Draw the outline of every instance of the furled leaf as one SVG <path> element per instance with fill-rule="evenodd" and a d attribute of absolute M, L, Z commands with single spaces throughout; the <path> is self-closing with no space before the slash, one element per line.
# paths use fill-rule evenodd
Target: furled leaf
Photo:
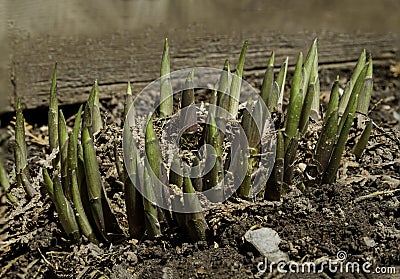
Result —
<path fill-rule="evenodd" d="M 292 184 L 293 173 L 294 163 L 296 158 L 298 143 L 298 139 L 299 133 L 297 132 L 294 137 L 292 137 L 288 146 L 285 152 L 284 163 L 284 182 L 288 184 Z"/>
<path fill-rule="evenodd" d="M 307 91 L 306 97 L 305 97 L 302 109 L 299 124 L 299 129 L 300 133 L 304 134 L 305 133 L 307 129 L 310 116 L 311 109 L 313 100 L 316 93 L 316 84 L 311 82 Z"/>
<path fill-rule="evenodd" d="M 289 58 L 287 56 L 281 67 L 277 77 L 276 81 L 279 87 L 278 87 L 280 91 L 279 94 L 278 103 L 278 107 L 281 111 L 282 108 L 283 98 L 285 87 L 286 76 L 287 74 L 288 62 Z"/>
<path fill-rule="evenodd" d="M 9 180 L 8 175 L 5 169 L 2 161 L 0 157 L 0 191 L 1 189 L 0 194 L 3 192 L 11 203 L 16 204 L 18 203 L 18 199 L 10 192 L 10 184 Z"/>
<path fill-rule="evenodd" d="M 192 241 L 202 241 L 206 240 L 206 233 L 208 229 L 207 223 L 201 210 L 201 206 L 191 182 L 190 178 L 185 176 L 183 184 L 183 192 L 185 193 L 184 200 L 184 206 L 188 213 L 185 214 L 185 219 L 186 229 Z"/>
<path fill-rule="evenodd" d="M 124 121 L 133 103 L 134 99 L 132 93 L 131 85 L 129 81 L 128 80 L 127 88 L 125 96 L 124 111 L 123 115 Z"/>
<path fill-rule="evenodd" d="M 368 66 L 362 89 L 359 94 L 360 94 L 358 101 L 357 112 L 358 112 L 367 116 L 368 112 L 373 86 L 372 74 L 373 68 L 372 58 L 373 57 L 369 56 Z"/>
<path fill-rule="evenodd" d="M 343 115 L 343 114 L 345 110 L 348 105 L 349 100 L 356 82 L 366 63 L 366 52 L 364 48 L 353 71 L 352 77 L 351 78 L 343 93 L 343 95 L 340 100 L 339 107 L 339 116 Z"/>
<path fill-rule="evenodd" d="M 346 118 L 344 121 L 342 129 L 340 131 L 339 136 L 335 145 L 331 156 L 330 161 L 323 178 L 323 183 L 333 183 L 336 178 L 337 171 L 339 167 L 341 159 L 347 140 L 354 118 L 357 102 L 358 96 L 357 94 L 353 103 L 352 101 L 352 108 L 349 109 L 349 113 L 346 114 Z M 338 130 L 339 132 L 339 127 Z"/>
<path fill-rule="evenodd" d="M 329 114 L 329 118 L 325 119 L 324 125 L 321 132 L 315 149 L 314 158 L 319 165 L 319 172 L 324 173 L 329 163 L 333 148 L 336 141 L 337 132 L 338 114 L 337 109 Z"/>
<path fill-rule="evenodd" d="M 161 229 L 160 224 L 158 220 L 158 213 L 157 208 L 153 202 L 155 198 L 151 178 L 146 167 L 145 166 L 143 176 L 144 186 L 144 190 L 148 199 L 145 196 L 143 199 L 146 230 L 147 235 L 151 238 L 158 237 L 161 235 Z"/>
<path fill-rule="evenodd" d="M 124 138 L 128 139 L 127 144 L 124 149 L 126 153 L 125 155 L 127 159 L 125 166 L 125 170 L 127 175 L 124 188 L 125 192 L 125 202 L 130 236 L 140 240 L 145 232 L 145 220 L 143 198 L 138 189 L 143 189 L 143 170 L 138 169 L 139 156 L 135 140 L 131 134 L 128 126 L 124 126 Z"/>
<path fill-rule="evenodd" d="M 300 88 L 302 67 L 302 62 L 303 56 L 300 51 L 298 58 L 293 79 L 292 86 L 290 93 L 289 105 L 288 108 L 285 127 L 285 150 L 287 150 L 289 143 L 296 133 L 298 129 L 301 112 L 302 108 L 303 98 L 303 93 Z"/>
<path fill-rule="evenodd" d="M 274 83 L 274 52 L 272 52 L 268 63 L 267 70 L 266 70 L 262 84 L 261 93 L 260 91 L 261 98 L 267 106 L 269 104 L 269 100 L 271 97 L 272 92 Z M 268 107 L 268 108 L 272 113 L 272 108 Z"/>
<path fill-rule="evenodd" d="M 347 106 L 342 116 L 339 124 L 338 133 L 340 133 L 348 114 L 352 113 L 354 114 L 355 113 L 360 92 L 361 92 L 368 69 L 369 66 L 370 65 L 366 64 L 358 76 L 357 80 L 354 86 L 348 101 Z M 339 105 L 339 110 L 340 108 L 340 103 Z"/>
<path fill-rule="evenodd" d="M 160 116 L 163 118 L 172 115 L 173 111 L 173 95 L 171 83 L 170 78 L 170 60 L 169 51 L 168 40 L 166 37 L 162 57 L 160 75 L 161 79 L 160 96 L 160 107 L 159 105 Z"/>
<path fill-rule="evenodd" d="M 51 84 L 50 95 L 50 99 L 48 115 L 48 120 L 49 140 L 50 150 L 51 152 L 56 148 L 59 146 L 58 135 L 58 111 L 57 88 L 57 63 L 55 63 L 52 80 Z M 53 167 L 55 167 L 56 161 L 57 160 L 53 160 Z"/>
<path fill-rule="evenodd" d="M 370 119 L 366 125 L 359 139 L 356 144 L 353 148 L 352 151 L 358 159 L 360 159 L 364 150 L 368 143 L 369 138 L 372 130 L 372 125 L 373 123 L 371 119 Z"/>
<path fill-rule="evenodd" d="M 284 159 L 285 155 L 284 148 L 284 139 L 281 131 L 277 130 L 277 135 L 276 154 L 275 163 L 271 175 L 268 180 L 267 183 L 264 195 L 264 198 L 268 200 L 275 201 L 280 200 L 282 190 L 282 186 L 284 177 Z"/>
<path fill-rule="evenodd" d="M 230 92 L 229 111 L 233 116 L 234 117 L 236 117 L 238 112 L 239 103 L 240 97 L 241 86 L 245 57 L 247 49 L 247 41 L 245 41 L 242 48 L 237 66 L 236 71 L 233 76 Z"/>
<path fill-rule="evenodd" d="M 225 115 L 224 110 L 229 111 L 230 96 L 229 87 L 231 84 L 231 76 L 229 60 L 225 60 L 224 67 L 219 79 L 217 93 L 217 106 L 221 108 L 222 109 L 218 110 L 216 116 L 217 118 L 226 120 L 228 117 L 228 115 Z"/>
<path fill-rule="evenodd" d="M 307 90 L 309 87 L 309 83 L 314 82 L 315 82 L 315 77 L 314 75 L 314 80 L 311 80 L 311 76 L 313 75 L 314 61 L 317 56 L 317 47 L 318 41 L 316 37 L 310 47 L 306 57 L 304 61 L 303 72 L 301 84 L 301 87 L 305 95 L 302 97 L 305 98 L 306 96 Z"/>
<path fill-rule="evenodd" d="M 58 132 L 59 146 L 59 150 L 61 166 L 61 179 L 64 191 L 65 196 L 70 200 L 71 200 L 71 191 L 69 187 L 69 184 L 67 180 L 68 179 L 67 174 L 67 169 L 68 165 L 67 163 L 68 143 L 68 135 L 66 123 L 62 110 L 59 110 L 59 115 L 58 119 L 59 121 L 58 126 L 59 130 Z"/>
<path fill-rule="evenodd" d="M 76 221 L 74 212 L 70 203 L 64 194 L 61 183 L 60 176 L 56 175 L 53 182 L 54 186 L 54 195 L 56 208 L 58 213 L 61 224 L 63 228 L 66 233 L 73 241 L 78 242 L 80 241 L 80 234 L 78 224 Z"/>
<path fill-rule="evenodd" d="M 325 112 L 324 124 L 327 122 L 331 115 L 334 111 L 338 111 L 339 99 L 339 77 L 338 75 L 333 85 L 330 93 L 330 97 L 326 113 Z"/>
<path fill-rule="evenodd" d="M 211 156 L 208 158 L 206 158 L 206 162 L 214 162 L 214 164 L 209 172 L 204 176 L 203 183 L 203 191 L 208 190 L 218 185 L 222 178 L 222 146 L 221 137 L 213 114 L 209 112 L 208 116 L 208 120 L 206 125 L 204 129 L 204 135 L 205 143 L 211 145 L 213 148 L 212 152 L 206 149 L 206 156 Z"/>
<path fill-rule="evenodd" d="M 158 139 L 154 130 L 153 121 L 151 116 L 149 116 L 147 123 L 145 135 L 145 150 L 147 159 L 149 163 L 149 165 L 155 176 L 160 179 L 161 175 L 162 156 L 160 147 Z"/>
<path fill-rule="evenodd" d="M 30 177 L 27 160 L 27 154 L 25 138 L 25 129 L 23 113 L 22 112 L 21 101 L 22 100 L 18 99 L 15 126 L 15 142 L 14 146 L 15 168 L 16 172 L 17 184 L 19 187 L 23 187 L 25 191 L 29 198 L 32 198 L 37 192 L 31 184 L 30 181 Z"/>

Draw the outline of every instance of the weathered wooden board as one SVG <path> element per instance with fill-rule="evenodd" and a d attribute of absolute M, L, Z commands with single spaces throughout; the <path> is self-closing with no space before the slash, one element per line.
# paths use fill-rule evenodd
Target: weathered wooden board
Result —
<path fill-rule="evenodd" d="M 244 76 L 256 73 L 263 73 L 270 53 L 274 49 L 276 56 L 276 63 L 280 64 L 287 55 L 290 59 L 290 65 L 294 64 L 299 51 L 306 52 L 314 37 L 319 36 L 319 59 L 321 67 L 343 67 L 348 68 L 353 66 L 363 48 L 372 53 L 376 64 L 385 63 L 397 57 L 400 37 L 396 34 L 342 34 L 326 32 L 317 34 L 304 32 L 289 35 L 267 32 L 248 33 L 214 34 L 197 33 L 186 30 L 183 34 L 176 30 L 162 34 L 150 29 L 143 35 L 127 34 L 105 34 L 95 37 L 67 37 L 52 35 L 13 40 L 11 48 L 17 50 L 11 57 L 11 76 L 13 80 L 13 89 L 6 106 L 1 107 L 3 111 L 11 111 L 17 96 L 20 96 L 27 108 L 47 106 L 51 75 L 54 62 L 58 60 L 58 82 L 59 100 L 61 104 L 84 102 L 94 80 L 99 79 L 101 98 L 107 98 L 114 94 L 124 94 L 126 83 L 130 79 L 134 91 L 139 92 L 148 83 L 158 77 L 164 36 L 169 36 L 171 59 L 171 69 L 175 70 L 195 66 L 205 66 L 221 68 L 225 59 L 229 58 L 234 67 L 244 39 L 249 41 L 248 53 L 246 59 Z"/>

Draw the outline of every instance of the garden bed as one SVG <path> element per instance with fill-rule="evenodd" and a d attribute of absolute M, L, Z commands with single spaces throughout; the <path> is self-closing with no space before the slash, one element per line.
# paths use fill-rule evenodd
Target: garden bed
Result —
<path fill-rule="evenodd" d="M 308 188 L 303 192 L 293 186 L 278 203 L 261 200 L 248 201 L 233 197 L 223 204 L 207 212 L 205 216 L 212 232 L 207 242 L 192 243 L 176 229 L 165 230 L 161 238 L 154 240 L 127 239 L 119 243 L 97 246 L 86 241 L 81 244 L 71 244 L 64 234 L 55 212 L 54 206 L 43 187 L 37 196 L 15 208 L 2 199 L 0 233 L 1 264 L 0 278 L 99 278 L 103 275 L 113 278 L 249 278 L 256 277 L 258 263 L 265 260 L 252 246 L 244 241 L 244 234 L 255 225 L 274 229 L 281 239 L 280 249 L 288 253 L 290 260 L 298 262 L 322 262 L 331 259 L 335 261 L 338 251 L 346 251 L 348 261 L 372 262 L 373 266 L 397 266 L 397 273 L 400 273 L 400 142 L 399 124 L 400 83 L 394 70 L 390 71 L 390 65 L 380 65 L 374 68 L 374 91 L 371 102 L 371 116 L 375 124 L 366 150 L 359 161 L 349 152 L 344 153 L 337 183 Z M 122 227 L 127 231 L 127 224 L 122 188 L 118 185 L 113 153 L 114 141 L 120 141 L 122 132 L 120 124 L 123 110 L 123 99 L 115 97 L 102 101 L 103 109 L 107 113 L 106 128 L 96 140 L 97 152 L 107 191 L 113 208 Z M 29 160 L 33 179 L 41 179 L 35 162 L 42 159 L 48 141 L 46 126 L 37 125 L 37 119 L 26 117 L 28 123 L 27 132 Z M 13 134 L 13 127 L 9 126 L 1 130 L 1 142 L 9 172 L 12 167 L 12 150 L 10 142 Z M 337 74 L 347 79 L 351 72 L 328 69 L 321 69 L 321 88 L 329 89 Z M 260 86 L 260 77 L 249 75 L 247 80 L 256 87 Z M 307 148 L 307 141 L 312 141 L 316 135 L 310 134 L 307 140 L 302 140 L 299 148 Z M 334 274 L 325 268 L 323 275 L 339 279 L 343 274 Z M 344 274 L 356 278 L 370 278 L 368 274 Z M 14 191 L 19 198 L 24 202 L 23 192 Z M 275 270 L 273 274 L 264 274 L 272 277 L 280 275 Z"/>

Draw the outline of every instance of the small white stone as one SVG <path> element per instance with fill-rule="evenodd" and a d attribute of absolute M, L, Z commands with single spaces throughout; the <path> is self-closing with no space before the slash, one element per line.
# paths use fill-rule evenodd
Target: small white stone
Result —
<path fill-rule="evenodd" d="M 260 229 L 247 231 L 244 237 L 250 243 L 260 252 L 260 254 L 267 258 L 271 262 L 277 263 L 281 261 L 288 261 L 288 255 L 284 252 L 279 249 L 279 244 L 281 240 L 276 231 L 270 228 L 262 228 Z"/>
<path fill-rule="evenodd" d="M 364 237 L 363 239 L 365 243 L 368 247 L 374 247 L 376 246 L 376 242 L 374 241 L 375 240 L 369 237 Z"/>

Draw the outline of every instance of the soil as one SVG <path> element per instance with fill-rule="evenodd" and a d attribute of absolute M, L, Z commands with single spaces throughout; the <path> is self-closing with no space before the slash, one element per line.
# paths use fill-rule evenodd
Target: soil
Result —
<path fill-rule="evenodd" d="M 262 200 L 248 201 L 233 197 L 223 204 L 205 213 L 211 232 L 208 241 L 192 243 L 176 228 L 166 229 L 161 238 L 155 240 L 139 239 L 127 239 L 119 243 L 97 246 L 85 240 L 80 244 L 72 244 L 66 237 L 59 222 L 54 206 L 42 186 L 42 179 L 37 166 L 47 149 L 46 126 L 38 125 L 36 119 L 28 118 L 27 132 L 29 159 L 34 184 L 41 192 L 30 201 L 26 201 L 22 190 L 13 188 L 13 192 L 22 202 L 15 207 L 6 202 L 4 195 L 0 206 L 1 217 L 0 228 L 0 278 L 258 278 L 264 276 L 268 278 L 282 277 L 287 278 L 376 278 L 377 274 L 355 273 L 335 273 L 326 268 L 319 274 L 280 274 L 276 271 L 262 275 L 258 274 L 257 264 L 264 261 L 264 257 L 251 245 L 244 240 L 244 233 L 254 226 L 273 228 L 281 238 L 280 249 L 288 254 L 291 261 L 320 263 L 336 259 L 338 251 L 345 251 L 348 262 L 369 262 L 375 267 L 397 266 L 397 276 L 400 272 L 400 135 L 398 128 L 400 123 L 400 81 L 389 69 L 389 65 L 376 67 L 374 71 L 374 92 L 371 102 L 371 116 L 375 124 L 369 143 L 361 159 L 357 160 L 350 152 L 351 144 L 343 158 L 338 179 L 334 184 L 308 187 L 303 193 L 296 187 L 290 187 L 286 195 L 277 203 Z M 105 182 L 109 199 L 123 229 L 128 231 L 122 189 L 117 180 L 113 151 L 113 142 L 121 140 L 120 126 L 123 100 L 109 99 L 102 102 L 106 116 L 107 127 L 98 137 L 96 142 L 98 157 Z M 1 143 L 7 168 L 11 173 L 12 165 L 12 155 L 11 144 L 13 136 L 12 125 L 1 130 Z M 338 73 L 343 77 L 349 77 L 351 73 L 328 70 L 321 70 L 321 88 L 328 88 Z M 301 148 L 306 148 L 316 135 L 310 134 L 302 142 Z M 257 78 L 248 77 L 256 87 L 260 82 Z M 396 276 L 387 274 L 384 278 L 392 278 Z"/>

